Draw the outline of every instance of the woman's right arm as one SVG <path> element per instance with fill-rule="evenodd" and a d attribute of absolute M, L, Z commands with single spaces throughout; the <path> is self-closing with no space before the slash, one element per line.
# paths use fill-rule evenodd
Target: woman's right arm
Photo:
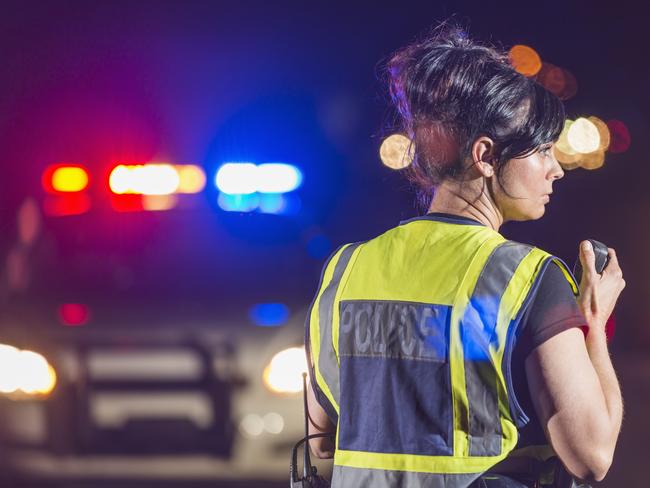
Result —
<path fill-rule="evenodd" d="M 605 324 L 625 284 L 614 250 L 610 249 L 610 261 L 602 276 L 595 271 L 593 248 L 581 245 L 580 257 L 584 271 L 580 287 L 581 292 L 578 300 L 589 329 L 586 340 L 579 328 L 573 328 L 556 335 L 533 350 L 526 361 L 526 371 L 532 399 L 539 418 L 545 428 L 548 439 L 565 466 L 573 475 L 582 479 L 602 480 L 610 467 L 622 420 L 623 410 L 620 388 L 608 352 L 605 331 Z"/>

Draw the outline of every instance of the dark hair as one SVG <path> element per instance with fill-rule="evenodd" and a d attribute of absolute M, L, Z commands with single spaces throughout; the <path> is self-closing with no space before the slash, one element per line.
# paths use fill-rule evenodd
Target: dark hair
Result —
<path fill-rule="evenodd" d="M 406 175 L 416 187 L 420 203 L 428 207 L 437 185 L 445 178 L 457 176 L 466 169 L 464 165 L 474 141 L 481 136 L 488 136 L 495 142 L 495 149 L 492 162 L 498 179 L 507 160 L 529 155 L 542 145 L 557 140 L 563 127 L 565 116 L 563 104 L 558 98 L 532 79 L 527 78 L 513 68 L 506 53 L 495 48 L 481 45 L 471 40 L 459 26 L 443 23 L 424 40 L 412 44 L 396 52 L 388 62 L 387 67 L 391 97 L 399 115 L 398 130 L 408 135 L 414 145 L 414 159 L 406 170 Z"/>

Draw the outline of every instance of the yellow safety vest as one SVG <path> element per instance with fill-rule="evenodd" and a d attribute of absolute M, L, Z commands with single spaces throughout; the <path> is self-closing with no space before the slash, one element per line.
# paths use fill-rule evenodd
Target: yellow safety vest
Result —
<path fill-rule="evenodd" d="M 319 289 L 308 315 L 307 346 L 312 378 L 319 400 L 337 424 L 332 487 L 465 487 L 509 455 L 517 445 L 518 435 L 513 413 L 518 408 L 511 383 L 503 368 L 509 366 L 515 329 L 541 273 L 552 260 L 558 263 L 577 295 L 578 287 L 564 262 L 535 247 L 506 240 L 500 233 L 479 224 L 461 223 L 438 215 L 412 219 L 367 242 L 344 245 L 335 252 L 324 268 Z"/>

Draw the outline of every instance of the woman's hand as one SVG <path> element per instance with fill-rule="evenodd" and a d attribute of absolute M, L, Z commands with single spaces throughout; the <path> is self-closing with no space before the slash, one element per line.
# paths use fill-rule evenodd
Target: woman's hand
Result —
<path fill-rule="evenodd" d="M 578 299 L 578 303 L 586 320 L 590 330 L 605 331 L 605 325 L 614 308 L 618 298 L 625 286 L 625 282 L 614 249 L 608 248 L 609 261 L 602 274 L 598 274 L 595 268 L 595 257 L 592 245 L 589 241 L 582 241 L 580 247 L 580 259 L 583 270 L 582 278 L 580 284 L 580 295 Z"/>

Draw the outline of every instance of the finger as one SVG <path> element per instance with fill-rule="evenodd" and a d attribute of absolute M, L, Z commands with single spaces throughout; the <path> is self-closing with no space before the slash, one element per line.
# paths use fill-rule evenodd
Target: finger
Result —
<path fill-rule="evenodd" d="M 597 273 L 595 269 L 595 257 L 592 245 L 589 241 L 586 240 L 581 242 L 580 249 L 580 259 L 583 270 L 582 280 L 588 280 L 593 279 Z"/>
<path fill-rule="evenodd" d="M 609 260 L 604 272 L 613 273 L 620 273 L 622 274 L 615 249 L 611 248 L 608 248 L 608 254 Z"/>

